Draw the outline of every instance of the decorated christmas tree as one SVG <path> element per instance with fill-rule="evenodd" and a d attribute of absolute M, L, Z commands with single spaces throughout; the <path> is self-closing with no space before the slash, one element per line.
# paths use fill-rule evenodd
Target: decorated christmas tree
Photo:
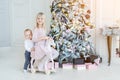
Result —
<path fill-rule="evenodd" d="M 60 54 L 58 59 L 61 64 L 63 60 L 70 62 L 74 59 L 72 58 L 79 58 L 80 56 L 84 56 L 88 54 L 95 54 L 95 51 L 89 39 L 91 36 L 88 32 L 89 29 L 94 28 L 90 21 L 90 15 L 91 13 L 90 8 L 89 10 L 86 4 L 85 4 L 83 0 L 55 0 L 52 2 L 51 9 L 52 18 L 51 25 L 51 29 L 49 35 L 49 36 L 53 37 L 54 41 L 55 41 L 56 47 L 55 47 L 59 53 Z"/>

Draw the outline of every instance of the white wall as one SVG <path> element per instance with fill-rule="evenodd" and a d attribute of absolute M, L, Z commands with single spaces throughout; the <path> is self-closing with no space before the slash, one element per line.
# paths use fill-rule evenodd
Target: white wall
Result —
<path fill-rule="evenodd" d="M 12 44 L 14 46 L 19 46 L 23 45 L 24 39 L 24 37 L 23 32 L 25 28 L 29 28 L 33 29 L 34 28 L 36 15 L 38 12 L 44 12 L 46 16 L 46 21 L 47 19 L 46 24 L 46 26 L 49 27 L 50 23 L 50 13 L 49 9 L 50 1 L 48 0 L 11 0 L 11 7 L 10 5 L 11 9 L 10 7 L 11 11 L 11 16 L 12 14 L 11 19 L 11 27 L 12 31 L 11 29 Z"/>
<path fill-rule="evenodd" d="M 0 0 L 0 47 L 10 46 L 11 44 L 10 31 L 10 21 L 9 18 L 10 20 L 9 7 L 9 0 Z"/>
<path fill-rule="evenodd" d="M 120 19 L 120 8 L 119 10 L 120 4 L 119 6 L 120 0 L 96 0 L 96 49 L 97 53 L 101 54 L 105 61 L 107 62 L 107 55 L 108 53 L 107 48 L 107 44 L 106 37 L 102 35 L 100 27 L 101 28 L 102 28 L 106 26 L 106 25 L 111 26 L 115 24 L 116 24 L 116 20 Z M 113 40 L 112 47 L 112 57 L 115 56 L 115 48 L 118 47 L 118 41 L 115 36 L 114 38 L 113 36 L 112 42 Z"/>

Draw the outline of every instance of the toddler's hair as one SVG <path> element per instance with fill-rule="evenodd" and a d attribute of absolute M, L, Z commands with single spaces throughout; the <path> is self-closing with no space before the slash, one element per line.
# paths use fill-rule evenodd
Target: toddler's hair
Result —
<path fill-rule="evenodd" d="M 32 30 L 27 28 L 27 29 L 24 30 L 24 33 L 28 31 L 30 31 L 31 35 L 32 34 Z"/>

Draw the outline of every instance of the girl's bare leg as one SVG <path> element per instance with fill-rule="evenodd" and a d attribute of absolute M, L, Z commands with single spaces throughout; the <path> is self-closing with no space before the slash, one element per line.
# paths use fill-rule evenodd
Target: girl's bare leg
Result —
<path fill-rule="evenodd" d="M 31 58 L 31 72 L 34 73 L 37 71 L 34 69 L 34 65 L 33 61 L 34 63 L 34 58 Z"/>
<path fill-rule="evenodd" d="M 45 63 L 44 64 L 45 72 L 48 76 L 51 72 L 49 68 L 48 69 L 48 64 L 49 60 L 50 60 L 48 56 L 46 56 Z"/>

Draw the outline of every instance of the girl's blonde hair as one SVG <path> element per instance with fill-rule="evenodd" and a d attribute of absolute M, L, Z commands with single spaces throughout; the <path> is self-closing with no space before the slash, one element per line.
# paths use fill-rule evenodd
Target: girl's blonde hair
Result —
<path fill-rule="evenodd" d="M 40 16 L 44 18 L 44 20 L 45 20 L 45 16 L 43 12 L 39 12 L 36 17 L 36 19 L 37 21 L 37 17 Z M 45 21 L 44 21 L 42 25 L 42 26 L 45 30 Z M 36 27 L 38 28 L 39 26 L 39 24 L 38 24 L 36 20 Z"/>

